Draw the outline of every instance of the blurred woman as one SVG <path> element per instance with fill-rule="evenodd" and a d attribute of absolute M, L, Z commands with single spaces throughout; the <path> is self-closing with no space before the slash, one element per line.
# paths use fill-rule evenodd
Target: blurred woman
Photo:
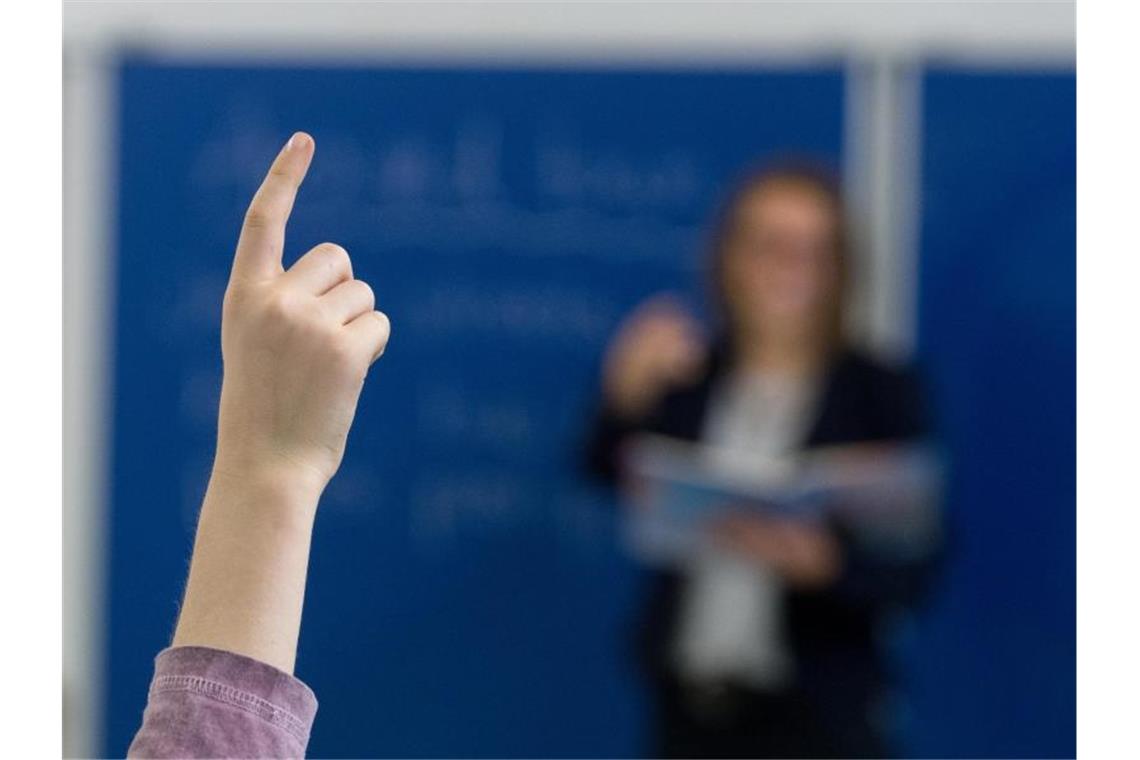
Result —
<path fill-rule="evenodd" d="M 826 445 L 903 442 L 925 436 L 927 429 L 916 381 L 910 372 L 888 367 L 851 348 L 842 328 L 849 253 L 844 208 L 836 185 L 827 174 L 805 167 L 777 167 L 749 175 L 728 200 L 715 228 L 710 260 L 720 338 L 706 343 L 695 320 L 667 296 L 654 297 L 625 321 L 605 359 L 601 408 L 587 451 L 592 470 L 612 481 L 619 479 L 622 446 L 638 433 L 657 433 L 756 458 L 776 458 Z M 656 697 L 657 754 L 674 757 L 746 756 L 761 757 L 883 756 L 890 753 L 885 731 L 886 668 L 875 643 L 885 614 L 915 601 L 930 567 L 929 557 L 880 556 L 855 539 L 840 519 L 814 523 L 750 514 L 719 521 L 712 530 L 723 549 L 658 575 L 640 627 L 642 649 Z"/>

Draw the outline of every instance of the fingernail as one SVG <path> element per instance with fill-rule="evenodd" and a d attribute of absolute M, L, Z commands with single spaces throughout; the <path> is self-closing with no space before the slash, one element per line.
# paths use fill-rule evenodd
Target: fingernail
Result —
<path fill-rule="evenodd" d="M 298 149 L 306 147 L 310 139 L 308 135 L 302 132 L 297 132 L 292 135 L 286 146 L 287 151 L 288 150 Z"/>

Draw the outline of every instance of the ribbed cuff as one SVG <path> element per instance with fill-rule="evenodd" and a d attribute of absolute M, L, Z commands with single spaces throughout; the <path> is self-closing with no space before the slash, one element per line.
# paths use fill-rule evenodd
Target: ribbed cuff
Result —
<path fill-rule="evenodd" d="M 298 679 L 266 663 L 236 653 L 205 647 L 186 646 L 167 648 L 156 655 L 155 674 L 150 690 L 151 696 L 170 691 L 188 691 L 245 710 L 288 732 L 304 745 L 308 742 L 309 734 L 318 706 L 317 698 L 310 688 Z"/>

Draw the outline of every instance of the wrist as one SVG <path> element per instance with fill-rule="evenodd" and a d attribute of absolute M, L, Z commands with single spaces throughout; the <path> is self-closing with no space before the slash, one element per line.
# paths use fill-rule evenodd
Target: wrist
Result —
<path fill-rule="evenodd" d="M 218 455 L 215 460 L 209 483 L 204 509 L 214 502 L 228 505 L 226 511 L 264 518 L 299 518 L 301 527 L 311 522 L 328 479 L 314 470 L 267 459 L 237 458 Z"/>
<path fill-rule="evenodd" d="M 614 416 L 626 421 L 635 421 L 644 418 L 656 401 L 657 394 L 639 386 L 629 387 L 617 382 L 611 382 L 604 385 L 603 392 L 606 406 Z"/>
<path fill-rule="evenodd" d="M 226 445 L 226 439 L 220 438 L 212 469 L 212 476 L 229 483 L 246 485 L 259 488 L 288 488 L 297 494 L 319 498 L 332 475 L 299 457 L 268 451 L 261 451 L 249 446 L 239 445 Z"/>

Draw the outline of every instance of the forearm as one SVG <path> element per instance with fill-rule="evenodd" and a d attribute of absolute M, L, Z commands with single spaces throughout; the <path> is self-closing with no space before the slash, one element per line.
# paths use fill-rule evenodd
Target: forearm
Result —
<path fill-rule="evenodd" d="M 304 480 L 296 473 L 254 468 L 235 473 L 216 464 L 201 511 L 184 600 L 172 646 L 201 646 L 235 652 L 272 665 L 287 673 L 293 673 L 301 619 L 313 522 L 322 484 Z"/>
<path fill-rule="evenodd" d="M 390 323 L 375 307 L 372 288 L 354 277 L 348 252 L 333 243 L 317 245 L 286 270 L 282 261 L 286 221 L 313 154 L 313 140 L 299 132 L 282 149 L 247 211 L 223 303 L 222 330 L 223 380 L 218 422 L 218 454 L 201 511 L 183 605 L 171 648 L 158 657 L 142 726 L 131 748 L 132 755 L 186 757 L 302 756 L 317 703 L 311 691 L 291 676 L 296 658 L 313 522 L 321 493 L 339 466 L 364 378 L 387 344 Z"/>

